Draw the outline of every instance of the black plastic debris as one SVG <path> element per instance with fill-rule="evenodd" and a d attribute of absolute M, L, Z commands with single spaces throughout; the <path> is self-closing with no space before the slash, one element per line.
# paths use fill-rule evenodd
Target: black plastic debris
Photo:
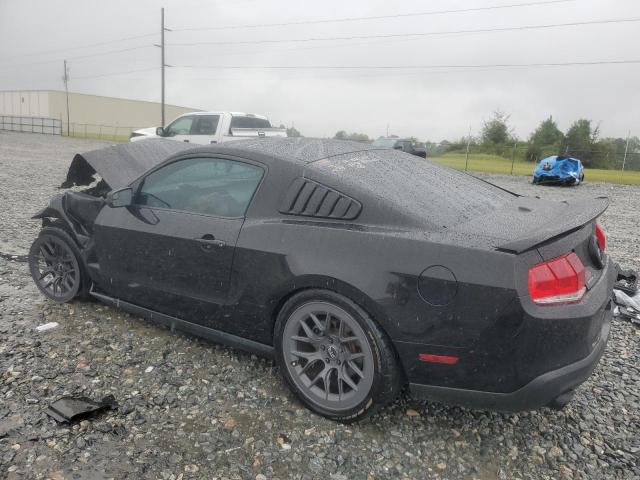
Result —
<path fill-rule="evenodd" d="M 618 266 L 618 272 L 617 279 L 614 285 L 614 289 L 620 290 L 624 292 L 629 295 L 633 296 L 638 290 L 637 272 L 630 269 L 626 270 L 622 269 Z"/>
<path fill-rule="evenodd" d="M 116 409 L 117 405 L 115 398 L 111 395 L 107 395 L 99 402 L 94 401 L 86 397 L 62 397 L 51 404 L 47 408 L 46 413 L 60 423 L 68 423 L 88 417 L 100 411 Z"/>

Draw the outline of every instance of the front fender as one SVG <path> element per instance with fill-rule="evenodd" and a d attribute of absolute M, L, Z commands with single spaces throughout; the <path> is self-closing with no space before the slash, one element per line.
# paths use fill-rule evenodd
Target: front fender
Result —
<path fill-rule="evenodd" d="M 53 197 L 50 201 L 48 206 L 40 210 L 34 215 L 30 218 L 35 219 L 56 218 L 64 220 L 66 216 L 64 212 L 63 199 L 64 194 L 60 194 Z"/>

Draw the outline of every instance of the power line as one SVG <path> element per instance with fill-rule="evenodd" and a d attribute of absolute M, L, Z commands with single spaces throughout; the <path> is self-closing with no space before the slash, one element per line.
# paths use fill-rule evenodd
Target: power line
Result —
<path fill-rule="evenodd" d="M 496 5 L 481 7 L 458 9 L 441 10 L 372 16 L 352 17 L 346 17 L 333 19 L 305 20 L 277 23 L 233 25 L 214 27 L 194 27 L 178 29 L 174 29 L 174 31 L 205 31 L 228 30 L 244 28 L 276 27 L 315 24 L 338 23 L 387 19 L 437 15 L 459 13 L 464 13 L 545 5 L 574 2 L 579 0 L 546 0 L 524 3 L 501 5 Z M 102 46 L 132 40 L 144 38 L 155 37 L 157 33 L 146 34 L 123 37 L 111 40 L 76 46 L 38 52 L 25 53 L 20 55 L 5 58 L 9 59 L 52 54 Z"/>
<path fill-rule="evenodd" d="M 178 46 L 183 47 L 187 46 L 210 45 L 235 45 L 266 44 L 300 42 L 331 41 L 336 40 L 357 40 L 379 38 L 425 37 L 432 36 L 458 34 L 491 33 L 543 29 L 569 27 L 640 22 L 640 18 L 629 18 L 625 19 L 614 19 L 552 24 L 532 25 L 505 27 L 495 27 L 491 28 L 458 30 L 430 32 L 403 33 L 393 34 L 360 35 L 336 37 L 314 37 L 291 39 L 270 39 L 235 41 L 213 41 L 182 43 L 172 43 L 167 46 Z"/>
<path fill-rule="evenodd" d="M 265 65 L 173 65 L 177 68 L 196 69 L 255 69 L 292 70 L 296 69 L 303 70 L 359 70 L 368 69 L 372 70 L 429 69 L 461 69 L 466 68 L 470 69 L 509 68 L 527 68 L 548 67 L 571 66 L 617 65 L 626 64 L 640 64 L 640 60 L 610 60 L 608 61 L 561 62 L 527 63 L 476 64 L 460 65 L 445 64 L 431 65 L 316 65 L 273 65 L 269 66 Z"/>
<path fill-rule="evenodd" d="M 124 75 L 134 73 L 144 72 L 156 70 L 160 67 L 151 67 L 149 68 L 132 70 L 101 74 L 81 76 L 75 76 L 72 80 L 84 79 L 115 76 Z"/>
<path fill-rule="evenodd" d="M 113 50 L 97 53 L 73 56 L 66 57 L 66 60 L 77 60 L 102 56 L 139 50 L 154 47 L 150 43 L 149 45 L 145 45 L 121 49 Z M 59 63 L 65 59 L 56 59 L 54 60 L 47 60 L 34 62 L 23 64 L 18 64 L 2 65 L 3 67 L 12 66 L 21 67 L 45 64 L 52 63 Z"/>
<path fill-rule="evenodd" d="M 74 50 L 78 50 L 100 46 L 108 45 L 125 41 L 143 38 L 154 37 L 158 34 L 153 33 L 151 34 L 138 35 L 132 36 L 124 37 L 117 39 L 101 42 L 83 45 L 39 52 L 34 52 L 22 54 L 18 56 L 8 57 L 9 59 L 14 58 L 20 58 L 28 56 L 34 56 L 47 55 L 53 53 L 67 52 Z"/>
<path fill-rule="evenodd" d="M 496 5 L 481 7 L 459 9 L 439 10 L 396 14 L 369 16 L 349 17 L 337 18 L 333 19 L 305 20 L 277 23 L 253 24 L 234 25 L 213 27 L 196 27 L 177 29 L 173 31 L 215 31 L 236 29 L 243 28 L 254 28 L 275 27 L 318 24 L 351 22 L 358 21 L 366 21 L 386 19 L 438 15 L 457 13 L 464 13 L 484 11 L 525 7 L 573 2 L 578 0 L 547 0 L 533 2 L 503 5 Z"/>

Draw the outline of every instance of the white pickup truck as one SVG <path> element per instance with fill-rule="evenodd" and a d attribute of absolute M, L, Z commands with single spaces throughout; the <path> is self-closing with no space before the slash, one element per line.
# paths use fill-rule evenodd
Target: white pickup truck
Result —
<path fill-rule="evenodd" d="M 287 136 L 286 129 L 282 128 L 273 128 L 267 118 L 260 115 L 235 112 L 194 112 L 179 116 L 166 127 L 146 128 L 134 131 L 129 138 L 131 142 L 147 138 L 162 137 L 184 142 L 188 142 L 196 144 L 213 144 L 250 137 L 256 137 Z"/>

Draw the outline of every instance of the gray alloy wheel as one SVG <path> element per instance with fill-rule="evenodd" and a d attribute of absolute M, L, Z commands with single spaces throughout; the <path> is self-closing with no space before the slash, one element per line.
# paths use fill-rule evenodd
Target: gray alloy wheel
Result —
<path fill-rule="evenodd" d="M 343 309 L 328 302 L 312 301 L 297 308 L 287 319 L 283 330 L 282 349 L 285 364 L 291 379 L 301 394 L 310 402 L 330 411 L 338 412 L 351 409 L 362 403 L 370 393 L 374 381 L 375 371 L 373 352 L 366 333 L 353 316 Z"/>
<path fill-rule="evenodd" d="M 42 233 L 34 242 L 31 247 L 28 260 L 31 274 L 39 290 L 54 301 L 62 303 L 70 301 L 77 295 L 81 287 L 81 274 L 80 267 L 74 251 L 60 236 L 47 233 Z"/>

